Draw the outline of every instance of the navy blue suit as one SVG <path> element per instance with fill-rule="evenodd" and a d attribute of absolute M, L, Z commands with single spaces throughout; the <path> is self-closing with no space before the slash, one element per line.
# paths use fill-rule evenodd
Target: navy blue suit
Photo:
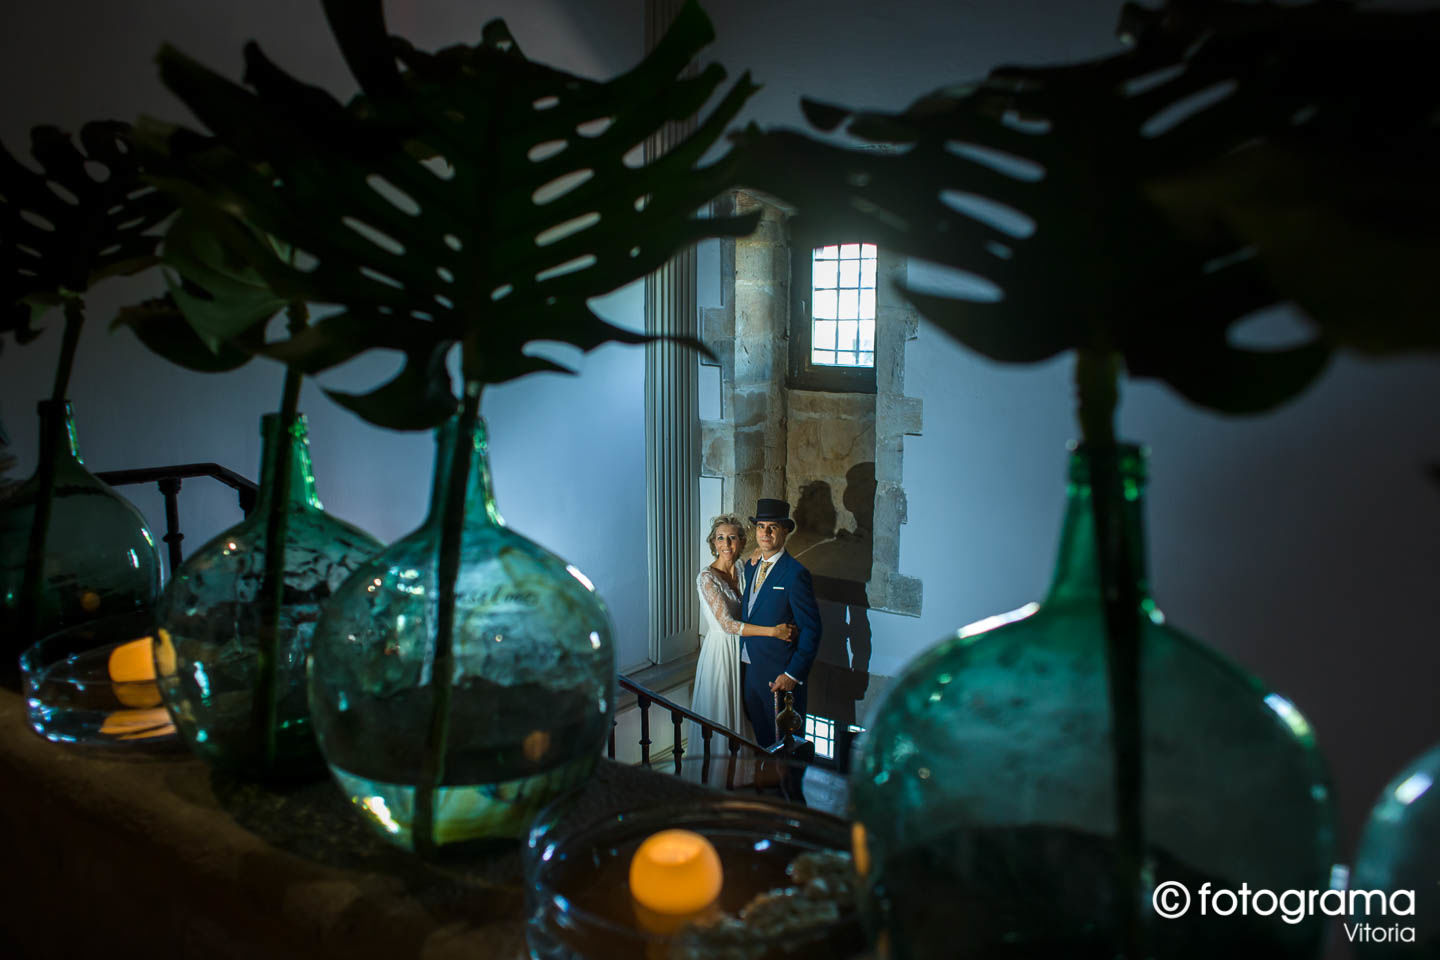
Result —
<path fill-rule="evenodd" d="M 792 643 L 771 637 L 749 636 L 743 638 L 750 659 L 743 695 L 746 714 L 751 722 L 758 744 L 769 746 L 777 740 L 774 694 L 768 685 L 784 672 L 801 683 L 794 691 L 794 708 L 804 715 L 807 699 L 807 680 L 818 649 L 821 633 L 821 623 L 809 571 L 786 551 L 776 558 L 751 607 L 751 596 L 759 569 L 759 564 L 747 565 L 746 589 L 741 599 L 741 621 L 758 626 L 774 626 L 784 623 L 795 623 L 798 632 Z"/>

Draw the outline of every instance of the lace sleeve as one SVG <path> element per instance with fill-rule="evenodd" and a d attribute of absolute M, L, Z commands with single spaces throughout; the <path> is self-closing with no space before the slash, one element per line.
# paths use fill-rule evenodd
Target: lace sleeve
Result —
<path fill-rule="evenodd" d="M 706 603 L 722 630 L 729 634 L 740 634 L 744 624 L 734 619 L 727 603 L 718 579 L 706 569 L 697 576 L 697 585 L 702 601 Z"/>

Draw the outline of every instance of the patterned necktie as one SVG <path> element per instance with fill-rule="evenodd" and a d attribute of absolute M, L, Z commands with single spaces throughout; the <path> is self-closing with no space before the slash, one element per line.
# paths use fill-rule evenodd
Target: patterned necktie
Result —
<path fill-rule="evenodd" d="M 773 566 L 774 561 L 762 561 L 758 570 L 755 581 L 751 589 L 751 594 L 749 607 L 752 609 L 759 595 L 760 590 L 771 566 Z"/>
<path fill-rule="evenodd" d="M 760 589 L 764 582 L 769 570 L 773 565 L 773 561 L 762 561 L 757 575 L 755 587 L 756 590 Z"/>

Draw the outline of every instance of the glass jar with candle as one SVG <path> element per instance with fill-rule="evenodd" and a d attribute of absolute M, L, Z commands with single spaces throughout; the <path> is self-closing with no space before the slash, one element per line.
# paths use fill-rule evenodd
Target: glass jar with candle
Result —
<path fill-rule="evenodd" d="M 1145 456 L 1137 446 L 1076 450 L 1071 457 L 1066 508 L 1053 580 L 1044 601 L 963 628 L 921 655 L 897 679 L 872 718 L 851 777 L 850 808 L 861 825 L 856 862 L 866 861 L 861 902 L 883 958 L 1016 957 L 1113 958 L 1131 935 L 1121 919 L 1137 911 L 1148 955 L 1173 959 L 1261 952 L 1268 958 L 1314 958 L 1322 946 L 1325 917 L 1311 914 L 1294 923 L 1262 915 L 1204 916 L 1197 901 L 1204 883 L 1213 889 L 1326 890 L 1333 865 L 1335 814 L 1327 777 L 1312 731 L 1299 709 L 1230 661 L 1170 626 L 1149 594 L 1144 562 Z M 1099 460 L 1123 491 L 1119 529 L 1134 562 L 1138 628 L 1142 862 L 1127 872 L 1120 843 L 1107 636 L 1090 480 Z M 1158 886 L 1180 883 L 1197 900 L 1184 916 L 1162 917 L 1151 906 Z M 1127 913 L 1127 887 L 1137 895 Z"/>
<path fill-rule="evenodd" d="M 55 743 L 128 750 L 165 751 L 182 749 L 155 683 L 152 648 L 154 628 L 153 613 L 146 612 L 101 619 L 59 631 L 30 646 L 19 659 L 27 722 L 36 733 Z"/>
<path fill-rule="evenodd" d="M 53 495 L 44 543 L 41 590 L 35 631 L 31 632 L 20 622 L 26 565 L 43 471 L 41 466 L 0 505 L 0 657 L 4 657 L 0 673 L 14 677 L 16 659 L 29 643 L 62 629 L 100 619 L 152 610 L 159 589 L 161 566 L 154 538 L 141 514 L 131 503 L 86 470 L 78 445 L 71 403 L 40 402 L 40 460 L 53 474 Z"/>
<path fill-rule="evenodd" d="M 610 733 L 616 677 L 610 617 L 588 579 L 576 568 L 506 526 L 492 497 L 484 422 L 464 427 L 457 416 L 436 432 L 437 452 L 430 512 L 422 525 L 359 569 L 327 604 L 315 635 L 310 700 L 319 741 L 334 778 L 368 823 L 385 839 L 423 854 L 457 844 L 521 837 L 544 804 L 588 778 Z M 458 456 L 466 479 L 452 602 L 442 609 L 440 576 L 444 513 Z M 449 616 L 450 635 L 444 655 L 440 654 L 439 623 Z"/>
<path fill-rule="evenodd" d="M 362 562 L 380 550 L 383 544 L 365 532 L 325 513 L 316 492 L 304 416 L 298 418 L 291 432 L 285 435 L 278 414 L 262 418 L 263 445 L 260 487 L 256 506 L 244 520 L 223 532 L 192 554 L 174 574 L 158 605 L 155 662 L 160 691 L 182 737 L 194 752 L 216 768 L 248 777 L 284 779 L 323 775 L 324 768 L 310 724 L 305 677 L 310 641 L 323 603 Z M 262 614 L 266 605 L 257 602 L 266 572 L 266 526 L 277 494 L 272 479 L 282 445 L 290 447 L 290 483 L 285 491 L 284 582 L 272 675 L 273 718 L 264 707 L 271 699 L 262 690 Z"/>
<path fill-rule="evenodd" d="M 844 958 L 859 955 L 865 945 L 854 901 L 853 874 L 848 854 L 851 825 L 825 812 L 756 800 L 704 798 L 678 806 L 661 806 L 596 817 L 573 814 L 563 800 L 539 816 L 525 848 L 527 944 L 534 960 L 585 960 L 618 957 L 744 957 L 750 960 L 804 956 Z"/>

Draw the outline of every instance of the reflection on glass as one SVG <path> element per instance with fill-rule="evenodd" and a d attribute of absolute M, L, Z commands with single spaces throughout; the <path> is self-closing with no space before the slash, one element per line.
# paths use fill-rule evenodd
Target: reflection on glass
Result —
<path fill-rule="evenodd" d="M 44 401 L 39 406 L 42 437 L 54 437 L 53 449 L 42 441 L 41 456 L 50 458 L 54 472 L 52 504 L 43 557 L 42 582 L 34 633 L 21 623 L 21 602 L 29 543 L 42 476 L 39 468 L 0 505 L 0 652 L 6 661 L 0 673 L 13 675 L 16 658 L 32 641 L 93 620 L 150 610 L 160 588 L 160 561 L 153 538 L 138 510 L 113 489 L 88 472 L 78 447 L 73 411 L 69 402 Z"/>
<path fill-rule="evenodd" d="M 1105 593 L 1101 583 L 1090 479 L 1098 464 L 1130 490 L 1116 519 L 1117 534 L 1129 546 L 1137 603 L 1130 613 L 1139 628 L 1145 872 L 1150 891 L 1170 881 L 1189 889 L 1241 889 L 1242 882 L 1277 890 L 1325 890 L 1334 861 L 1335 811 L 1316 741 L 1298 710 L 1236 665 L 1165 623 L 1148 592 L 1143 524 L 1145 464 L 1138 447 L 1081 448 L 1072 455 L 1055 575 L 1045 601 L 958 631 L 913 660 L 871 713 L 850 781 L 850 814 L 863 825 L 869 868 L 863 879 L 862 906 L 895 957 L 1113 957 L 1122 951 L 1125 937 L 1116 878 L 1126 856 L 1117 828 Z M 1147 956 L 1178 960 L 1234 955 L 1314 960 L 1324 943 L 1327 917 L 1309 914 L 1293 924 L 1271 916 L 1176 915 L 1164 920 L 1146 908 Z"/>
<path fill-rule="evenodd" d="M 1351 877 L 1350 891 L 1412 891 L 1413 914 L 1385 917 L 1359 909 L 1349 919 L 1351 928 L 1362 922 L 1370 924 L 1369 937 L 1357 938 L 1354 952 L 1357 960 L 1387 960 L 1436 956 L 1440 943 L 1440 862 L 1440 792 L 1433 788 L 1440 775 L 1440 744 L 1419 755 L 1393 777 L 1379 795 L 1362 832 Z M 1380 930 L 1395 931 L 1384 940 L 1373 935 Z"/>
<path fill-rule="evenodd" d="M 360 567 L 335 593 L 315 627 L 310 682 L 311 717 L 332 776 L 373 829 L 385 839 L 407 849 L 415 849 L 419 804 L 431 798 L 431 840 L 436 847 L 521 835 L 542 805 L 588 778 L 611 730 L 615 683 L 613 632 L 605 606 L 582 571 L 505 526 L 492 497 L 484 423 L 470 425 L 463 447 L 469 461 L 454 604 L 444 781 L 430 793 L 421 789 L 436 695 L 431 673 L 438 649 L 438 604 L 444 513 L 461 426 L 456 418 L 439 431 L 430 511 L 424 524 Z"/>
<path fill-rule="evenodd" d="M 154 672 L 150 613 L 100 619 L 50 636 L 28 648 L 19 659 L 28 724 L 35 732 L 53 742 L 98 747 L 129 747 L 173 749 L 177 744 L 172 720 L 161 703 Z"/>
<path fill-rule="evenodd" d="M 306 666 L 311 637 L 322 606 L 354 569 L 383 546 L 371 536 L 325 512 L 317 495 L 304 416 L 287 432 L 276 415 L 267 415 L 262 422 L 263 445 L 260 500 L 248 517 L 202 546 L 176 572 L 158 603 L 159 641 L 156 658 L 159 688 L 184 740 L 205 762 L 232 773 L 267 778 L 299 777 L 324 771 L 311 728 L 307 703 Z M 274 748 L 267 747 L 264 709 L 255 704 L 260 685 L 264 605 L 258 602 L 266 570 L 266 528 L 275 492 L 272 478 L 282 449 L 289 446 L 291 458 L 290 485 L 282 494 L 287 502 L 283 587 L 274 672 Z"/>

